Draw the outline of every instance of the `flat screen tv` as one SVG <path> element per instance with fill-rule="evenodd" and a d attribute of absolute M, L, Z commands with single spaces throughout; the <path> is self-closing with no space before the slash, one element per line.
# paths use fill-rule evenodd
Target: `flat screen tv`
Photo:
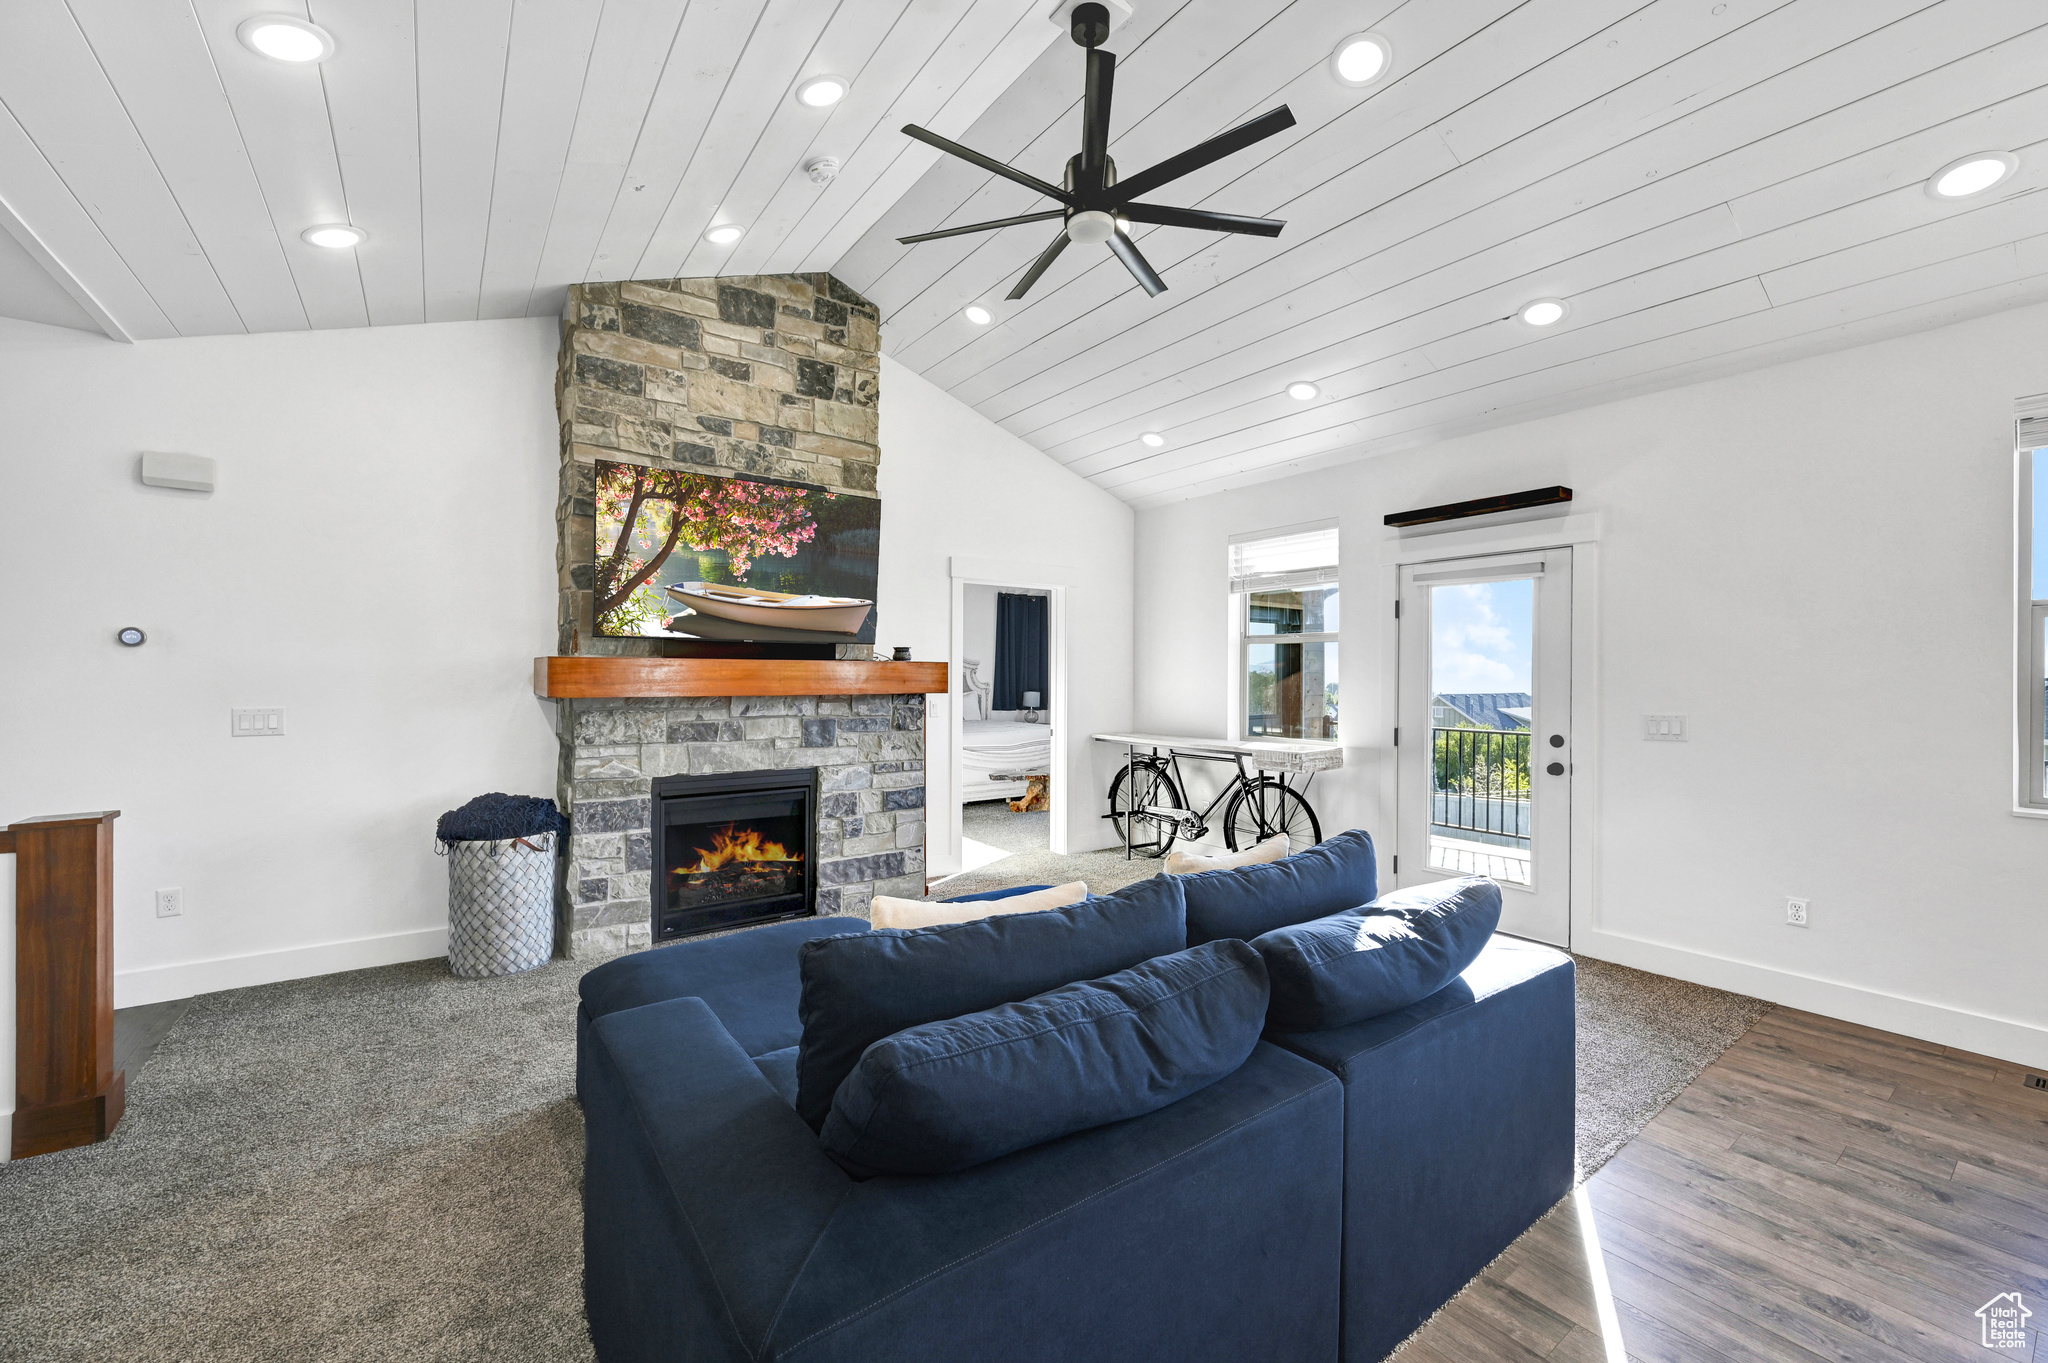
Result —
<path fill-rule="evenodd" d="M 594 614 L 597 632 L 605 636 L 805 644 L 874 642 L 880 501 L 811 484 L 738 475 L 722 476 L 599 460 L 596 464 Z"/>

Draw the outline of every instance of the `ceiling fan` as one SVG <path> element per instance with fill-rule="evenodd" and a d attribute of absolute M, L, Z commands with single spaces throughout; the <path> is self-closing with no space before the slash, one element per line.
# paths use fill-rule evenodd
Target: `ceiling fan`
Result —
<path fill-rule="evenodd" d="M 1295 118 L 1284 104 L 1122 181 L 1107 154 L 1115 56 L 1100 47 L 1111 31 L 1106 5 L 1092 1 L 1073 6 L 1070 17 L 1072 40 L 1087 50 L 1083 149 L 1068 162 L 1061 188 L 915 125 L 905 125 L 903 133 L 1060 202 L 1059 208 L 898 238 L 905 245 L 1041 221 L 1064 219 L 1061 231 L 1025 272 L 1007 296 L 1011 301 L 1022 298 L 1070 242 L 1107 245 L 1152 297 L 1168 288 L 1127 234 L 1133 222 L 1276 237 L 1285 225 L 1283 221 L 1136 202 L 1138 197 L 1295 125 Z"/>

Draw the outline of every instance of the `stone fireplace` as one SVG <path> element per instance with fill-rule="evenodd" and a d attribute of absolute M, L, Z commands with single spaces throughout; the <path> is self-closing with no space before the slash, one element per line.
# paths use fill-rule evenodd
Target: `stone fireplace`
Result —
<path fill-rule="evenodd" d="M 896 695 L 635 698 L 562 701 L 566 796 L 572 819 L 566 864 L 563 927 L 570 954 L 586 956 L 654 942 L 655 784 L 664 778 L 734 772 L 792 773 L 817 788 L 811 847 L 815 913 L 862 914 L 876 892 L 914 898 L 925 893 L 924 696 Z"/>
<path fill-rule="evenodd" d="M 748 916 L 736 905 L 669 905 L 656 857 L 669 824 L 656 822 L 659 794 L 706 777 L 742 772 L 814 789 L 803 894 L 816 914 L 862 914 L 876 892 L 912 896 L 924 893 L 925 695 L 877 682 L 912 665 L 873 663 L 868 646 L 837 646 L 841 661 L 783 662 L 778 686 L 736 681 L 733 695 L 701 695 L 702 685 L 671 683 L 692 652 L 681 640 L 600 637 L 593 629 L 594 465 L 598 459 L 707 473 L 741 473 L 818 484 L 856 498 L 878 496 L 879 313 L 871 303 L 829 274 L 587 283 L 570 288 L 557 379 L 562 461 L 558 517 L 559 661 L 673 659 L 668 682 L 558 690 L 537 679 L 538 693 L 559 697 L 560 768 L 557 798 L 572 822 L 558 907 L 558 939 L 569 955 L 599 954 L 733 925 Z M 788 682 L 807 667 L 823 679 L 812 689 Z M 762 914 L 801 912 L 785 897 Z M 757 808 L 734 791 L 734 808 Z"/>

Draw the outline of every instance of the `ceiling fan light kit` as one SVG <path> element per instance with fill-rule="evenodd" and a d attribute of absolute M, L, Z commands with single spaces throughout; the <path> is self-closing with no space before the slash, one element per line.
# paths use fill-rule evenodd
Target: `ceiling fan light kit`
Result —
<path fill-rule="evenodd" d="M 1050 14 L 1087 53 L 1082 151 L 1067 162 L 1062 185 L 1055 185 L 912 124 L 901 129 L 907 135 L 1054 200 L 1061 207 L 898 238 L 905 245 L 1036 222 L 1062 220 L 1061 231 L 1021 276 L 1006 298 L 1021 299 L 1071 242 L 1107 245 L 1150 296 L 1157 296 L 1168 288 L 1129 236 L 1130 225 L 1138 223 L 1274 237 L 1285 227 L 1282 221 L 1139 202 L 1140 197 L 1295 125 L 1294 116 L 1284 104 L 1123 180 L 1107 152 L 1116 57 L 1100 47 L 1130 10 L 1121 0 L 1061 0 Z"/>

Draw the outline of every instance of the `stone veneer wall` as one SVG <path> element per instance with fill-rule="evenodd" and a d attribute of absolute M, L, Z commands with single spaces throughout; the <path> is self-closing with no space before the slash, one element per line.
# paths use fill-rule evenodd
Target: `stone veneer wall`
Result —
<path fill-rule="evenodd" d="M 828 274 L 588 283 L 570 288 L 557 379 L 562 461 L 558 507 L 559 653 L 657 657 L 682 651 L 670 640 L 600 638 L 593 633 L 594 463 L 598 458 L 713 474 L 741 473 L 820 484 L 857 496 L 877 496 L 880 315 L 874 305 Z M 558 903 L 558 941 L 571 956 L 592 955 L 650 943 L 651 781 L 659 775 L 819 767 L 824 801 L 813 851 L 819 862 L 818 913 L 864 913 L 874 893 L 924 894 L 924 698 L 908 695 L 561 701 L 558 797 L 572 828 Z M 840 656 L 869 657 L 869 645 L 841 646 Z"/>
<path fill-rule="evenodd" d="M 817 865 L 819 914 L 864 914 L 875 892 L 916 898 L 924 893 L 924 696 L 863 696 L 692 698 L 563 701 L 562 728 L 573 811 L 562 936 L 572 955 L 592 955 L 649 944 L 651 935 L 651 782 L 658 776 L 775 769 L 820 769 L 821 805 L 813 852 Z"/>
<path fill-rule="evenodd" d="M 570 287 L 556 389 L 562 441 L 562 473 L 558 505 L 559 653 L 654 656 L 677 651 L 666 640 L 596 638 L 592 622 L 595 460 L 603 459 L 704 473 L 742 473 L 814 483 L 859 496 L 877 496 L 879 369 L 878 309 L 829 274 L 584 284 Z"/>

